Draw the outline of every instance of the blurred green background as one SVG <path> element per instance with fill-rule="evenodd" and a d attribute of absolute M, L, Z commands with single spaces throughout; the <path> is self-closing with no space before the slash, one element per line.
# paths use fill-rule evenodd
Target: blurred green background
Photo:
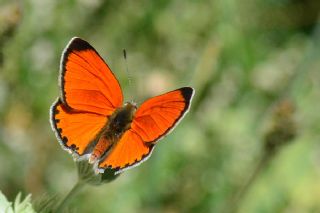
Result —
<path fill-rule="evenodd" d="M 31 193 L 34 200 L 45 194 L 65 195 L 77 181 L 76 168 L 71 156 L 60 147 L 49 124 L 49 107 L 59 94 L 58 81 L 59 62 L 62 50 L 73 36 L 79 36 L 91 43 L 106 60 L 120 81 L 127 100 L 133 97 L 140 104 L 145 98 L 184 86 L 193 86 L 196 90 L 191 111 L 172 133 L 159 143 L 150 159 L 138 167 L 125 172 L 113 182 L 98 187 L 88 186 L 70 203 L 75 212 L 167 212 L 227 212 L 237 202 L 237 212 L 320 212 L 320 24 L 319 20 L 320 4 L 318 0 L 216 0 L 184 1 L 180 0 L 138 1 L 68 0 L 62 1 L 40 0 L 0 0 L 0 189 L 11 201 L 20 190 L 25 194 Z M 288 101 L 295 110 L 289 116 L 296 126 L 295 137 L 278 151 L 256 174 L 254 182 L 248 180 L 265 152 L 264 138 L 272 126 L 274 108 L 284 100 Z M 128 86 L 128 75 L 122 53 L 123 48 L 127 49 L 129 70 L 133 80 L 132 91 Z M 236 202 L 234 198 L 248 181 L 250 185 Z"/>

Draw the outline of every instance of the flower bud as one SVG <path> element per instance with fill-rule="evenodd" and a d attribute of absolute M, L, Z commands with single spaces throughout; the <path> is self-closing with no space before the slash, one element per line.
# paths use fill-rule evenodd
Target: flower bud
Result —
<path fill-rule="evenodd" d="M 109 169 L 107 169 L 102 173 L 97 174 L 94 172 L 93 165 L 84 160 L 85 161 L 80 161 L 76 162 L 78 173 L 79 180 L 89 184 L 92 185 L 99 185 L 110 182 L 116 179 L 119 175 L 120 174 L 115 175 L 115 170 Z"/>

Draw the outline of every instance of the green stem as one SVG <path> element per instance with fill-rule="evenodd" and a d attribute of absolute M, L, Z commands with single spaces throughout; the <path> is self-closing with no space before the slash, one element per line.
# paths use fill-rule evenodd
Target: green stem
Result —
<path fill-rule="evenodd" d="M 56 213 L 57 212 L 59 213 L 63 211 L 67 205 L 72 199 L 74 196 L 75 195 L 82 189 L 85 184 L 85 183 L 79 180 L 73 187 L 71 190 L 65 197 L 61 202 L 56 209 Z"/>

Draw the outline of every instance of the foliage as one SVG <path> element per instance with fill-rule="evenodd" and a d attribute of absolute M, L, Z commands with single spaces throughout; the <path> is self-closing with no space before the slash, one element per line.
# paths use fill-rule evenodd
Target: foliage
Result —
<path fill-rule="evenodd" d="M 31 195 L 29 195 L 23 200 L 21 200 L 21 193 L 18 193 L 13 204 L 7 200 L 5 196 L 3 195 L 1 191 L 0 192 L 0 212 L 9 213 L 35 213 L 35 212 L 32 207 L 31 200 Z"/>

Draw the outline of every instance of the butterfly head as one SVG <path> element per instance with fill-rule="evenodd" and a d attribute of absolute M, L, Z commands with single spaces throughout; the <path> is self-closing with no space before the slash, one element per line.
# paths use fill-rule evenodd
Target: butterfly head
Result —
<path fill-rule="evenodd" d="M 129 101 L 125 103 L 123 108 L 124 108 L 128 111 L 132 112 L 134 114 L 137 109 L 137 104 L 132 101 Z"/>

